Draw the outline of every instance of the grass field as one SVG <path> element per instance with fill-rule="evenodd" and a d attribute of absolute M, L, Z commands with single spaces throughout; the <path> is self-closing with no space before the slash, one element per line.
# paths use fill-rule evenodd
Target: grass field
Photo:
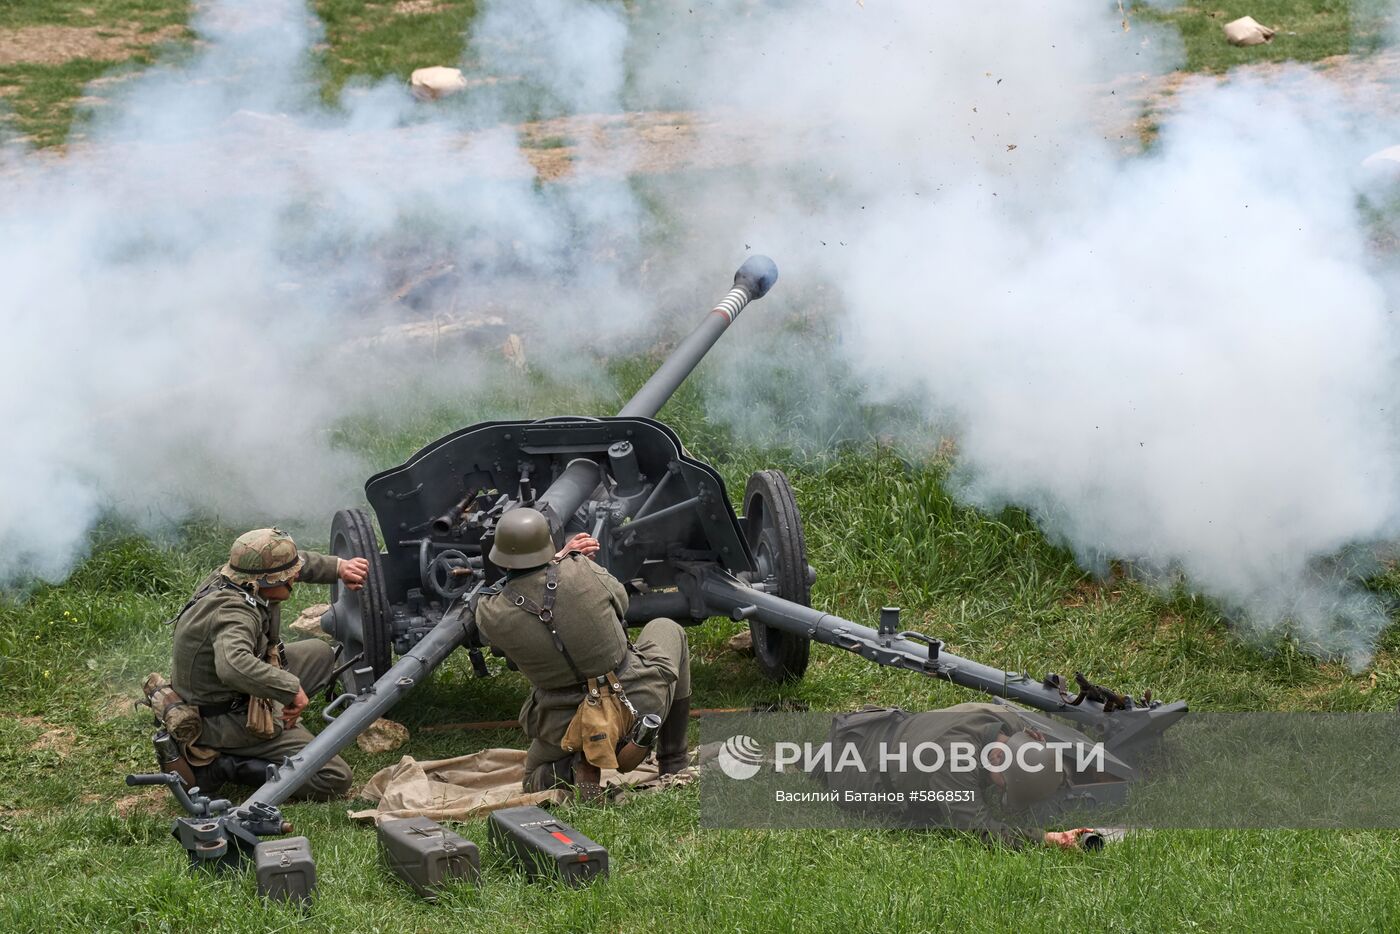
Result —
<path fill-rule="evenodd" d="M 1383 930 L 1400 923 L 1400 851 L 1395 834 L 1303 832 L 1144 832 L 1101 855 L 990 849 L 952 834 L 879 832 L 707 832 L 698 828 L 696 787 L 610 808 L 570 807 L 565 818 L 610 847 L 616 867 L 610 882 L 579 892 L 529 885 L 488 854 L 484 889 L 453 891 L 434 907 L 417 901 L 375 865 L 372 831 L 349 822 L 342 804 L 292 806 L 289 818 L 313 839 L 323 888 L 310 927 L 329 930 L 434 930 L 453 923 L 530 930 L 619 929 L 641 923 L 677 930 L 828 930 L 879 922 L 890 929 L 1002 930 L 1017 924 L 1094 924 L 1115 930 Z M 1372 677 L 1316 661 L 1286 642 L 1264 648 L 1241 645 L 1207 603 L 1153 592 L 1131 581 L 1094 582 L 1015 511 L 989 517 L 955 504 L 944 489 L 945 463 L 908 463 L 888 448 L 858 445 L 798 463 L 783 450 L 743 446 L 703 419 L 703 370 L 700 386 L 688 388 L 663 415 L 721 469 L 732 492 L 758 466 L 783 466 L 795 480 L 818 578 L 815 602 L 857 620 L 892 600 L 909 608 L 908 624 L 944 637 L 961 654 L 1031 669 L 1080 667 L 1120 686 L 1213 709 L 1385 709 L 1397 693 L 1393 631 Z M 165 546 L 106 529 L 94 553 L 64 586 L 39 588 L 0 613 L 0 930 L 266 930 L 300 923 L 294 912 L 260 904 L 246 875 L 212 880 L 189 874 L 167 828 L 175 809 L 155 790 L 131 796 L 119 776 L 149 766 L 146 721 L 126 704 L 143 674 L 168 664 L 168 618 L 204 571 L 219 562 L 233 530 L 202 522 Z M 464 657 L 454 659 L 394 713 L 416 734 L 401 752 L 374 756 L 348 751 L 359 782 L 405 753 L 428 759 L 521 741 L 517 732 L 419 732 L 427 724 L 512 717 L 527 688 L 513 672 L 475 680 Z M 869 701 L 926 708 L 970 698 L 958 688 L 874 667 L 844 653 L 817 647 L 807 679 L 780 692 L 820 709 L 847 709 Z M 397 427 L 365 421 L 345 425 L 343 438 L 390 464 L 438 434 L 485 414 L 544 415 L 566 389 L 532 373 L 496 393 Z M 751 663 L 723 647 L 737 625 L 714 620 L 694 635 L 696 703 L 732 707 L 780 696 Z M 646 362 L 634 361 L 615 370 L 623 388 L 639 384 Z M 574 410 L 610 411 L 617 403 L 612 397 L 578 400 Z M 320 596 L 307 586 L 296 594 L 297 607 Z M 484 840 L 484 821 L 473 821 L 463 831 Z M 519 387 L 526 402 L 502 404 Z"/>
<path fill-rule="evenodd" d="M 475 930 L 1003 930 L 1032 927 L 1133 931 L 1371 931 L 1400 929 L 1400 834 L 1378 832 L 1157 832 L 1136 834 L 1102 854 L 988 849 L 968 838 L 942 833 L 705 831 L 698 826 L 696 786 L 610 808 L 568 807 L 564 818 L 610 848 L 613 878 L 581 891 L 525 883 L 483 847 L 486 886 L 451 890 L 434 906 L 417 900 L 376 865 L 373 832 L 346 819 L 347 803 L 294 805 L 287 815 L 314 842 L 322 893 L 310 917 L 258 901 L 247 873 L 215 878 L 190 874 L 168 831 L 174 805 L 155 790 L 132 794 L 121 775 L 151 768 L 148 719 L 129 706 L 145 673 L 169 668 L 169 618 L 204 574 L 222 562 L 235 530 L 208 516 L 154 542 L 112 522 L 95 532 L 91 555 L 65 584 L 35 588 L 0 601 L 0 931 L 433 931 L 462 926 Z M 850 618 L 868 620 L 882 604 L 902 604 L 906 626 L 940 636 L 959 654 L 1034 673 L 1080 669 L 1109 684 L 1206 709 L 1388 710 L 1400 694 L 1400 630 L 1387 630 L 1372 670 L 1355 675 L 1290 643 L 1242 644 L 1215 607 L 1186 593 L 1164 593 L 1129 579 L 1094 580 L 1018 511 L 987 515 L 957 504 L 948 491 L 949 461 L 867 440 L 813 452 L 742 441 L 704 417 L 711 370 L 705 367 L 662 413 L 695 455 L 715 463 L 736 497 L 755 468 L 782 467 L 796 486 L 817 578 L 813 603 Z M 0 65 L 0 87 L 20 129 L 44 146 L 63 142 L 84 83 L 187 47 L 185 0 L 88 0 L 84 5 L 2 0 L 0 29 L 53 25 L 98 30 L 133 24 L 137 34 L 165 37 L 124 57 Z M 877 702 L 924 708 L 979 698 L 951 686 L 876 667 L 844 653 L 817 646 L 807 678 L 780 690 L 760 679 L 752 662 L 724 647 L 739 625 L 717 620 L 692 633 L 696 704 L 723 708 L 788 697 L 831 711 Z M 415 65 L 459 57 L 471 2 L 404 3 L 318 0 L 328 39 L 321 60 L 328 99 L 355 76 L 405 75 Z M 1360 29 L 1346 4 L 1281 0 L 1227 11 L 1129 9 L 1131 17 L 1158 18 L 1181 28 L 1192 69 L 1219 70 L 1244 60 L 1315 59 L 1343 52 Z M 583 396 L 539 372 L 505 373 L 493 394 L 425 405 L 395 422 L 357 418 L 337 426 L 336 437 L 380 469 L 447 431 L 482 419 L 612 411 L 655 361 L 637 359 L 611 364 L 618 394 Z M 404 753 L 426 760 L 522 741 L 518 732 L 427 732 L 429 724 L 514 717 L 528 685 L 495 662 L 496 676 L 475 680 L 465 657 L 454 658 L 393 714 L 415 734 L 405 749 L 382 755 L 347 751 L 359 784 Z M 1232 50 L 1219 35 L 1219 24 L 1244 13 L 1296 33 L 1260 50 Z M 292 529 L 313 548 L 326 537 L 324 521 Z M 805 399 L 794 395 L 775 420 L 800 420 Z M 1388 597 L 1400 593 L 1400 573 L 1370 582 Z M 323 599 L 319 588 L 303 587 L 290 611 Z M 472 821 L 462 833 L 484 843 L 485 821 Z"/>
<path fill-rule="evenodd" d="M 1180 31 L 1186 53 L 1184 68 L 1188 71 L 1222 72 L 1238 65 L 1261 62 L 1312 61 L 1351 52 L 1366 53 L 1378 48 L 1384 23 L 1379 13 L 1383 4 L 1340 0 L 1257 0 L 1247 3 L 1196 5 L 1133 4 L 1131 16 L 1146 21 L 1170 24 Z M 1244 16 L 1250 16 L 1263 25 L 1277 31 L 1270 43 L 1251 47 L 1232 47 L 1223 37 L 1223 25 Z"/>
<path fill-rule="evenodd" d="M 103 106 L 100 87 L 161 59 L 186 54 L 194 34 L 185 26 L 192 10 L 191 0 L 87 0 L 81 3 L 40 0 L 0 1 L 0 35 L 38 28 L 67 31 L 25 34 L 22 51 L 7 58 L 0 44 L 0 116 L 37 147 L 58 147 L 84 128 L 88 108 Z M 1369 53 L 1379 46 L 1383 29 L 1380 0 L 1270 0 L 1220 7 L 1140 1 L 1123 3 L 1125 23 L 1163 23 L 1181 33 L 1187 71 L 1221 72 L 1240 64 L 1285 61 L 1313 61 L 1350 52 Z M 312 0 L 311 4 L 324 27 L 324 40 L 316 49 L 324 100 L 332 105 L 348 83 L 396 76 L 405 80 L 413 69 L 432 64 L 461 64 L 476 0 Z M 1224 24 L 1246 14 L 1279 31 L 1271 44 L 1247 48 L 1229 46 L 1220 30 Z M 568 142 L 557 137 L 535 143 L 533 148 L 555 148 Z"/>

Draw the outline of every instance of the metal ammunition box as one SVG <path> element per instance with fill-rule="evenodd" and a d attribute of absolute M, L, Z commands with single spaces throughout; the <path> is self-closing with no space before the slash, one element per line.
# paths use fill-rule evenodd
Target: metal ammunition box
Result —
<path fill-rule="evenodd" d="M 402 819 L 387 820 L 377 826 L 377 832 L 381 854 L 388 868 L 424 898 L 434 901 L 438 891 L 448 882 L 459 880 L 480 884 L 480 860 L 478 846 L 425 816 Z"/>
<path fill-rule="evenodd" d="M 499 810 L 491 813 L 489 819 L 489 834 L 493 845 L 520 865 L 532 880 L 543 874 L 555 875 L 570 885 L 577 886 L 608 874 L 608 854 L 606 849 L 538 807 L 527 806 Z"/>
<path fill-rule="evenodd" d="M 266 897 L 307 905 L 313 899 L 317 877 L 308 839 L 302 836 L 261 842 L 255 848 L 255 868 L 258 893 Z"/>

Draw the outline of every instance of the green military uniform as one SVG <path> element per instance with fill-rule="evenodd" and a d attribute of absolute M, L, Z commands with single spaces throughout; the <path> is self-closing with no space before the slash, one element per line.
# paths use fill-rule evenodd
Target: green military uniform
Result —
<path fill-rule="evenodd" d="M 280 719 L 274 718 L 277 735 L 269 739 L 259 739 L 246 728 L 246 698 L 266 697 L 284 706 L 292 701 L 300 688 L 310 695 L 327 687 L 334 667 L 333 649 L 315 638 L 286 645 L 281 669 L 265 662 L 270 648 L 281 644 L 280 603 L 263 600 L 229 579 L 226 568 L 207 577 L 175 623 L 171 686 L 187 702 L 202 708 L 203 722 L 199 745 L 228 754 L 277 762 L 302 750 L 315 736 L 303 726 L 285 729 Z M 350 788 L 353 773 L 343 759 L 335 757 L 308 781 L 299 796 L 323 799 L 343 796 Z M 298 553 L 301 561 L 296 580 L 327 585 L 337 579 L 338 558 L 307 551 Z"/>
<path fill-rule="evenodd" d="M 608 571 L 584 556 L 573 552 L 559 561 L 558 585 L 553 606 L 553 625 L 579 672 L 591 678 L 613 670 L 639 716 L 651 713 L 665 719 L 674 702 L 689 698 L 691 692 L 687 638 L 683 628 L 670 619 L 654 619 L 641 630 L 635 644 L 629 645 L 624 622 L 628 599 L 625 589 Z M 531 743 L 526 762 L 527 774 L 540 766 L 569 757 L 559 744 L 584 694 L 572 666 L 555 645 L 549 628 L 537 615 L 514 603 L 504 591 L 484 596 L 477 605 L 475 619 L 483 639 L 503 653 L 528 678 L 534 689 L 521 708 L 520 722 Z M 544 602 L 547 567 L 538 567 L 508 578 L 509 587 L 538 605 Z"/>
<path fill-rule="evenodd" d="M 960 792 L 970 800 L 910 803 L 899 813 L 883 805 L 871 814 L 891 817 L 904 826 L 949 828 L 974 832 L 987 841 L 1018 847 L 1041 837 L 1040 833 L 1007 823 L 1002 790 L 991 781 L 990 774 L 980 767 L 970 771 L 954 771 L 946 767 L 929 773 L 911 767 L 904 770 L 884 769 L 877 774 L 835 772 L 828 776 L 828 786 L 837 790 L 904 792 L 932 789 L 942 792 Z M 1003 705 L 973 702 L 955 705 L 941 710 L 913 713 L 897 708 L 872 708 L 834 717 L 830 740 L 837 751 L 852 742 L 866 763 L 880 763 L 881 743 L 887 751 L 903 747 L 912 756 L 914 748 L 926 743 L 949 749 L 954 742 L 971 743 L 978 751 L 1004 733 L 1009 737 L 1034 726 Z"/>

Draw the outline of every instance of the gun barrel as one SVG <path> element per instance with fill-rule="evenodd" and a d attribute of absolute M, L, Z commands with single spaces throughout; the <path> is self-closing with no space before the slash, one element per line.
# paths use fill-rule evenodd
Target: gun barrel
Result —
<path fill-rule="evenodd" d="M 276 806 L 285 801 L 313 775 L 370 725 L 397 703 L 400 698 L 419 683 L 470 636 L 466 624 L 470 614 L 464 602 L 450 612 L 364 694 L 360 694 L 300 752 L 274 765 L 273 775 L 238 807 L 244 811 L 256 804 Z"/>
<path fill-rule="evenodd" d="M 748 259 L 735 274 L 733 287 L 694 331 L 683 340 L 646 383 L 619 412 L 619 416 L 654 417 L 670 397 L 749 302 L 764 296 L 777 280 L 778 272 L 775 263 L 767 256 L 753 256 Z"/>
<path fill-rule="evenodd" d="M 430 523 L 430 530 L 435 534 L 442 536 L 448 535 L 456 525 L 462 521 L 464 512 L 475 496 L 475 491 L 469 491 L 467 495 L 444 514 L 433 519 Z"/>
<path fill-rule="evenodd" d="M 466 623 L 470 613 L 463 604 L 447 615 L 365 693 L 357 696 L 301 752 L 273 765 L 270 778 L 237 808 L 241 813 L 259 805 L 276 806 L 284 801 L 345 746 L 417 684 L 468 638 Z M 766 294 L 777 280 L 777 266 L 766 256 L 750 257 L 735 274 L 733 287 L 707 317 L 676 349 L 618 415 L 653 417 L 748 303 Z M 588 458 L 576 458 L 539 498 L 536 505 L 550 517 L 556 536 L 602 480 L 602 466 Z M 432 532 L 449 533 L 470 500 L 470 496 L 430 522 Z"/>

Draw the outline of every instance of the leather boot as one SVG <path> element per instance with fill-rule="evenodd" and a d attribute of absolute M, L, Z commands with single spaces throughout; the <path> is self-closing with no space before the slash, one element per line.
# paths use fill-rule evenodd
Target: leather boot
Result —
<path fill-rule="evenodd" d="M 688 746 L 688 732 L 691 697 L 674 699 L 658 734 L 656 752 L 660 775 L 682 772 L 689 765 Z"/>
<path fill-rule="evenodd" d="M 206 794 L 213 794 L 228 782 L 253 788 L 261 786 L 266 780 L 266 772 L 269 762 L 261 759 L 223 754 L 207 765 L 193 767 L 194 784 Z"/>
<path fill-rule="evenodd" d="M 527 773 L 522 783 L 523 790 L 527 792 L 538 792 L 561 788 L 572 788 L 574 781 L 573 756 L 545 763 Z"/>
<path fill-rule="evenodd" d="M 585 760 L 580 752 L 574 756 L 573 766 L 574 783 L 579 800 L 583 803 L 597 803 L 606 799 L 606 793 L 601 783 L 601 769 Z"/>
<path fill-rule="evenodd" d="M 267 760 L 257 758 L 225 755 L 220 758 L 232 760 L 234 772 L 231 780 L 235 783 L 255 788 L 259 787 L 266 782 L 268 766 L 273 764 Z"/>
<path fill-rule="evenodd" d="M 193 785 L 203 793 L 211 795 L 217 792 L 226 784 L 234 779 L 235 767 L 229 756 L 221 755 L 208 764 L 193 766 Z"/>

